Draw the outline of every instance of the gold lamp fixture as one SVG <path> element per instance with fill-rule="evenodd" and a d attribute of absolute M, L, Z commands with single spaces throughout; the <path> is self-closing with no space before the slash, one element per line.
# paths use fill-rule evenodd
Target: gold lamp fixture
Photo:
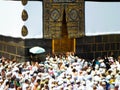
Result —
<path fill-rule="evenodd" d="M 28 0 L 21 0 L 23 6 L 25 6 L 28 2 Z"/>
<path fill-rule="evenodd" d="M 23 37 L 27 36 L 28 34 L 28 30 L 26 26 L 24 25 L 23 25 L 21 33 Z"/>
<path fill-rule="evenodd" d="M 21 17 L 23 21 L 26 21 L 28 18 L 28 14 L 26 10 L 23 10 L 22 13 Z"/>

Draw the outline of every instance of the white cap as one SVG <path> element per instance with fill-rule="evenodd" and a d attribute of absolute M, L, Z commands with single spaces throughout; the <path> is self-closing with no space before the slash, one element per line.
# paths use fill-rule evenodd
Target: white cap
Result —
<path fill-rule="evenodd" d="M 15 72 L 16 71 L 20 69 L 18 67 L 14 67 L 12 71 Z"/>
<path fill-rule="evenodd" d="M 79 83 L 81 81 L 77 79 L 76 82 L 77 83 Z"/>
<path fill-rule="evenodd" d="M 7 72 L 6 75 L 7 76 L 12 74 L 12 72 Z"/>
<path fill-rule="evenodd" d="M 3 82 L 3 79 L 0 79 L 0 82 Z"/>
<path fill-rule="evenodd" d="M 61 79 L 58 83 L 59 85 L 63 84 L 63 81 Z"/>

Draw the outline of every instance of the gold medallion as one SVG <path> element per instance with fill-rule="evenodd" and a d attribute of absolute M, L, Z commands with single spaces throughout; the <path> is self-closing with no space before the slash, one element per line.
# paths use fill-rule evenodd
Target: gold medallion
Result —
<path fill-rule="evenodd" d="M 24 5 L 25 6 L 27 4 L 28 0 L 21 0 L 23 6 Z"/>
<path fill-rule="evenodd" d="M 23 21 L 26 21 L 28 18 L 28 14 L 26 10 L 23 10 L 22 13 L 21 17 Z"/>
<path fill-rule="evenodd" d="M 27 27 L 24 25 L 22 28 L 21 34 L 23 35 L 21 36 L 25 36 L 23 37 L 27 36 L 28 32 Z"/>

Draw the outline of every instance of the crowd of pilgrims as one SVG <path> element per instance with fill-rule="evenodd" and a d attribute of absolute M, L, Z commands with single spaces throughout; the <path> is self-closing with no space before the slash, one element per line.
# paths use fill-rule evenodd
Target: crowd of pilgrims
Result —
<path fill-rule="evenodd" d="M 91 60 L 88 60 L 88 61 L 83 58 L 81 58 L 70 52 L 66 54 L 52 55 L 48 54 L 43 62 L 31 61 L 33 62 L 27 61 L 23 62 L 19 62 L 16 60 L 15 59 L 11 60 L 6 58 L 2 56 L 0 59 L 0 90 L 120 90 L 120 56 L 116 57 L 118 58 L 111 57 L 113 56 L 103 57 L 99 57 L 95 59 Z"/>

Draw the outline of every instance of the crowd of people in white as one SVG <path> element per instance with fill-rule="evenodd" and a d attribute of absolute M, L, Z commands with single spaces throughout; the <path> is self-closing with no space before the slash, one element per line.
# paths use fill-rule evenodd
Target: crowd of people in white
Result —
<path fill-rule="evenodd" d="M 64 55 L 61 54 L 52 56 L 47 54 L 45 62 L 40 62 L 40 63 L 32 61 L 33 62 L 28 61 L 24 62 L 21 63 L 15 60 L 11 60 L 4 57 L 1 57 L 0 60 L 0 73 L 1 71 L 0 78 L 0 90 L 120 90 L 120 55 L 116 60 L 115 58 L 111 56 L 102 58 L 100 57 L 90 61 L 87 61 L 84 59 L 74 55 L 74 53 L 68 53 Z"/>

